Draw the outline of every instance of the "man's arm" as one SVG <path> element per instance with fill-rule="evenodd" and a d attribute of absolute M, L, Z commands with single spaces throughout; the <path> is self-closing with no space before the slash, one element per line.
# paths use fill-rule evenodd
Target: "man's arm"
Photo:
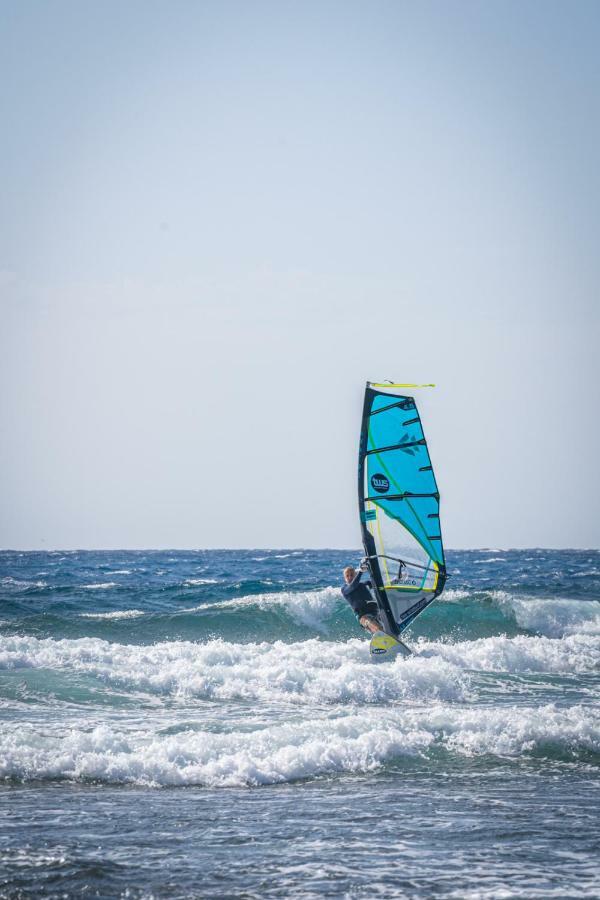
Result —
<path fill-rule="evenodd" d="M 370 572 L 368 564 L 368 558 L 366 557 L 361 559 L 359 571 L 359 575 L 366 572 Z M 365 586 L 371 589 L 373 588 L 373 584 L 370 578 L 364 582 Z"/>

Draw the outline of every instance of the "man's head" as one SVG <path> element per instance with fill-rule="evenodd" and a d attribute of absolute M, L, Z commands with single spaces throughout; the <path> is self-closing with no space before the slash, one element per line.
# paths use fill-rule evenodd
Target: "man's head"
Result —
<path fill-rule="evenodd" d="M 346 583 L 350 584 L 356 575 L 356 571 L 354 567 L 350 566 L 343 569 L 343 575 Z"/>

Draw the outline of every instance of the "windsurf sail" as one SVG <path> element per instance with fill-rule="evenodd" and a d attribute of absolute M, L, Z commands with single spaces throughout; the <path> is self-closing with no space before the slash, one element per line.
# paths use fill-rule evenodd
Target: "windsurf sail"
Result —
<path fill-rule="evenodd" d="M 367 382 L 363 411 L 359 455 L 358 489 L 361 526 L 363 543 L 383 623 L 388 633 L 397 636 L 442 592 L 447 577 L 439 516 L 439 493 L 414 397 L 394 391 L 396 384 L 387 389 L 384 385 Z"/>

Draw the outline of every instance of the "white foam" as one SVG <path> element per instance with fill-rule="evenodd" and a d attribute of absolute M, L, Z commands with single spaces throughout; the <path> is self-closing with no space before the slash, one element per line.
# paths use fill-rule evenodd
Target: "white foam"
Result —
<path fill-rule="evenodd" d="M 19 589 L 26 590 L 32 588 L 42 588 L 47 586 L 47 582 L 43 581 L 33 581 L 17 579 L 11 576 L 6 576 L 1 579 L 1 583 L 8 586 L 13 586 Z"/>
<path fill-rule="evenodd" d="M 184 584 L 188 586 L 195 586 L 209 584 L 217 584 L 220 582 L 216 579 L 208 578 L 191 578 L 185 580 Z"/>
<path fill-rule="evenodd" d="M 82 613 L 78 615 L 83 618 L 106 620 L 115 620 L 136 618 L 145 615 L 144 611 L 136 610 L 131 610 L 117 611 L 106 613 Z"/>
<path fill-rule="evenodd" d="M 455 603 L 460 603 L 461 600 L 466 599 L 472 595 L 470 591 L 459 589 L 448 589 L 443 592 L 438 602 Z"/>
<path fill-rule="evenodd" d="M 422 640 L 418 645 L 418 652 L 423 656 L 441 657 L 454 665 L 464 669 L 492 672 L 565 674 L 581 674 L 597 672 L 600 661 L 600 649 L 596 634 L 572 634 L 560 640 L 543 637 L 518 636 L 514 637 L 498 636 L 457 643 L 427 642 Z"/>
<path fill-rule="evenodd" d="M 600 714 L 598 710 L 580 705 L 560 709 L 551 703 L 540 707 L 478 708 L 474 707 L 458 711 L 448 708 L 440 708 L 431 716 L 431 726 L 443 734 L 443 741 L 447 748 L 469 756 L 487 754 L 502 756 L 518 756 L 534 752 L 570 752 L 587 751 L 598 752 L 600 748 Z"/>
<path fill-rule="evenodd" d="M 277 607 L 283 608 L 297 623 L 307 625 L 314 631 L 327 634 L 329 630 L 328 622 L 337 605 L 341 600 L 340 588 L 330 587 L 318 590 L 298 592 L 287 591 L 249 595 L 183 609 L 181 612 L 196 612 L 206 614 L 210 614 L 219 609 L 241 609 L 251 607 L 257 607 L 262 610 L 270 610 Z"/>
<path fill-rule="evenodd" d="M 110 589 L 117 586 L 117 584 L 113 582 L 107 582 L 103 583 L 95 583 L 87 585 L 81 585 L 82 589 L 89 590 Z"/>
<path fill-rule="evenodd" d="M 253 644 L 227 643 L 218 639 L 202 644 L 187 642 L 165 642 L 149 646 L 125 645 L 92 638 L 55 640 L 16 636 L 0 638 L 0 669 L 45 668 L 84 672 L 116 687 L 156 694 L 174 695 L 186 699 L 242 699 L 292 703 L 303 706 L 316 703 L 392 703 L 404 700 L 459 700 L 466 696 L 468 677 L 455 665 L 441 658 L 416 657 L 379 666 L 370 662 L 368 642 L 356 639 L 344 644 L 312 640 L 288 644 L 282 642 Z"/>
<path fill-rule="evenodd" d="M 50 866 L 54 868 L 67 864 L 67 853 L 58 846 L 50 850 L 35 850 L 28 847 L 27 849 L 19 848 L 9 848 L 2 853 L 0 859 L 4 865 L 9 864 L 12 869 L 45 868 Z"/>
<path fill-rule="evenodd" d="M 577 600 L 565 598 L 538 598 L 523 596 L 516 596 L 505 591 L 491 591 L 489 595 L 493 603 L 514 619 L 521 628 L 550 637 L 559 637 L 580 632 L 594 632 L 600 634 L 600 603 L 593 600 Z"/>
<path fill-rule="evenodd" d="M 521 628 L 544 636 L 557 638 L 578 633 L 593 633 L 600 634 L 600 602 L 593 600 L 580 600 L 556 597 L 548 598 L 531 597 L 526 595 L 517 595 L 504 590 L 491 590 L 487 589 L 471 590 L 451 589 L 444 592 L 438 602 L 459 603 L 470 598 L 475 601 L 491 603 L 501 610 L 503 614 Z"/>
<path fill-rule="evenodd" d="M 108 725 L 41 728 L 12 724 L 0 732 L 0 777 L 25 780 L 61 778 L 156 785 L 181 785 L 192 784 L 225 787 L 281 783 L 333 774 L 371 772 L 400 759 L 439 751 L 467 757 L 486 755 L 517 757 L 534 753 L 571 756 L 600 750 L 600 713 L 580 705 L 563 710 L 553 705 L 497 709 L 444 707 L 437 705 L 419 709 L 390 710 L 384 715 L 372 709 L 349 715 L 315 716 L 303 721 L 241 731 L 220 732 L 191 730 L 172 734 L 157 733 L 153 728 L 131 730 L 115 721 Z"/>
<path fill-rule="evenodd" d="M 279 783 L 339 772 L 362 772 L 376 770 L 391 755 L 413 755 L 427 748 L 433 737 L 427 732 L 403 731 L 382 720 L 365 720 L 360 717 L 345 717 L 335 721 L 325 720 L 281 725 L 267 729 L 223 734 L 188 732 L 165 736 L 120 733 L 106 726 L 98 726 L 89 732 L 73 728 L 67 735 L 41 734 L 31 728 L 5 731 L 0 736 L 0 776 L 26 780 L 63 778 L 158 785 L 198 784 L 222 787 Z"/>
<path fill-rule="evenodd" d="M 306 625 L 323 633 L 328 633 L 327 623 L 341 599 L 341 593 L 339 588 L 330 586 L 319 590 L 299 592 L 282 592 L 272 595 L 266 594 L 260 595 L 259 605 L 266 607 L 274 603 L 283 608 L 297 623 Z"/>

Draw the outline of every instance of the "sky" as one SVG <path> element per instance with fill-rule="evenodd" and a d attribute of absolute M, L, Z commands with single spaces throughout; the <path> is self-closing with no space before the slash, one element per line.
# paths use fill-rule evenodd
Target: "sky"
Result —
<path fill-rule="evenodd" d="M 441 495 L 441 521 L 446 547 L 600 547 L 598 303 L 600 210 L 600 5 L 595 2 L 425 2 L 338 1 L 84 2 L 0 0 L 0 411 L 3 425 L 0 443 L 0 548 L 359 547 L 360 541 L 356 488 L 358 438 L 365 381 L 434 382 L 437 387 L 416 392 Z"/>

